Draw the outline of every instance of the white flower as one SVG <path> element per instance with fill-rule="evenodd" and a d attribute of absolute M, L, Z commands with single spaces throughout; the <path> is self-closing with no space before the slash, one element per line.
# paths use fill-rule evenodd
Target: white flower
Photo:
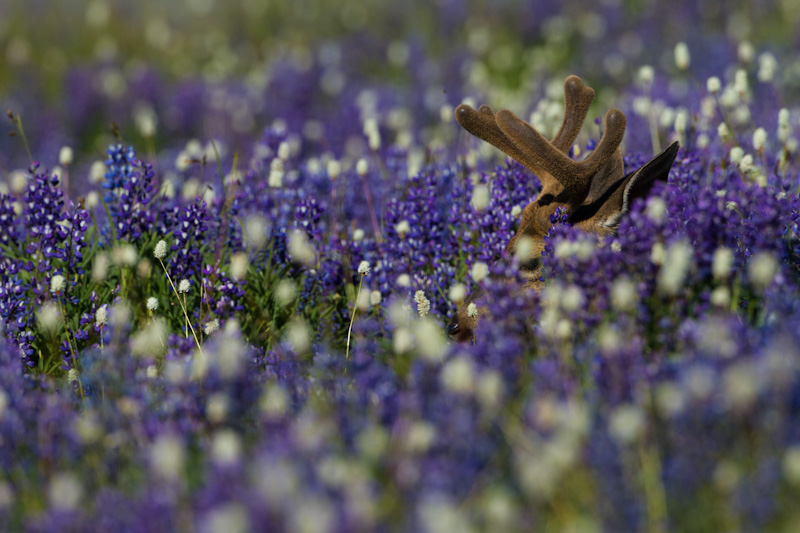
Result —
<path fill-rule="evenodd" d="M 714 253 L 712 263 L 712 273 L 715 279 L 720 280 L 726 279 L 729 275 L 733 264 L 734 256 L 733 251 L 725 247 L 718 247 Z"/>
<path fill-rule="evenodd" d="M 473 190 L 471 200 L 471 205 L 476 211 L 480 211 L 484 210 L 488 206 L 490 198 L 489 187 L 485 185 L 477 185 Z"/>
<path fill-rule="evenodd" d="M 621 444 L 629 444 L 634 442 L 641 433 L 644 428 L 646 420 L 644 414 L 640 408 L 634 405 L 629 404 L 618 407 L 612 414 L 609 420 L 609 432 L 616 441 Z"/>
<path fill-rule="evenodd" d="M 138 262 L 138 254 L 135 248 L 129 244 L 120 244 L 113 247 L 111 254 L 112 260 L 116 265 L 124 267 L 132 267 Z"/>
<path fill-rule="evenodd" d="M 654 195 L 647 200 L 647 207 L 646 211 L 648 218 L 658 225 L 661 225 L 667 212 L 667 205 L 664 199 Z"/>
<path fill-rule="evenodd" d="M 466 394 L 473 391 L 475 379 L 473 365 L 466 357 L 456 357 L 448 361 L 441 370 L 440 379 L 445 388 L 455 393 Z"/>
<path fill-rule="evenodd" d="M 765 147 L 767 140 L 767 133 L 765 129 L 760 127 L 754 131 L 753 136 L 753 146 L 756 151 L 762 151 Z"/>
<path fill-rule="evenodd" d="M 221 430 L 212 437 L 211 450 L 211 455 L 214 462 L 222 465 L 235 463 L 239 458 L 241 454 L 241 440 L 239 436 L 234 430 L 228 429 Z"/>
<path fill-rule="evenodd" d="M 448 298 L 453 302 L 457 304 L 463 301 L 466 296 L 466 287 L 460 283 L 456 283 L 449 288 L 448 294 Z"/>
<path fill-rule="evenodd" d="M 185 279 L 182 279 L 179 283 L 178 288 L 178 292 L 181 293 L 188 293 L 190 289 L 190 284 L 189 280 Z"/>
<path fill-rule="evenodd" d="M 405 237 L 410 231 L 410 223 L 406 220 L 402 220 L 396 224 L 394 229 L 397 232 L 401 239 Z"/>
<path fill-rule="evenodd" d="M 659 273 L 657 280 L 658 287 L 661 293 L 670 296 L 676 296 L 682 287 L 687 274 L 692 263 L 693 255 L 692 249 L 686 241 L 679 241 L 671 244 L 665 254 L 665 261 Z"/>
<path fill-rule="evenodd" d="M 731 299 L 730 290 L 725 286 L 720 286 L 715 288 L 712 292 L 710 296 L 710 301 L 713 306 L 720 308 L 727 308 L 730 304 L 730 297 Z"/>
<path fill-rule="evenodd" d="M 382 297 L 381 292 L 377 290 L 373 290 L 370 294 L 370 304 L 374 306 L 376 306 L 380 305 L 382 301 Z"/>
<path fill-rule="evenodd" d="M 51 292 L 58 293 L 62 292 L 65 287 L 65 278 L 61 275 L 56 274 L 51 279 L 50 288 Z"/>
<path fill-rule="evenodd" d="M 611 288 L 611 304 L 614 309 L 618 311 L 628 311 L 633 310 L 636 304 L 637 294 L 636 285 L 631 281 L 623 276 L 614 281 Z"/>
<path fill-rule="evenodd" d="M 293 229 L 289 235 L 288 240 L 288 251 L 293 260 L 309 267 L 314 262 L 316 254 L 313 246 L 309 241 L 308 237 L 305 231 L 298 229 Z"/>
<path fill-rule="evenodd" d="M 102 305 L 96 310 L 95 317 L 95 324 L 98 326 L 102 326 L 106 324 L 108 320 L 107 305 Z"/>
<path fill-rule="evenodd" d="M 748 265 L 748 272 L 752 283 L 758 288 L 764 288 L 770 284 L 778 269 L 778 263 L 772 254 L 765 252 L 760 252 L 752 257 Z"/>
<path fill-rule="evenodd" d="M 472 265 L 470 270 L 470 274 L 474 282 L 478 283 L 487 277 L 489 273 L 489 269 L 487 264 L 483 262 L 477 262 Z"/>
<path fill-rule="evenodd" d="M 146 303 L 147 309 L 151 311 L 152 312 L 157 310 L 158 308 L 159 303 L 157 298 L 155 297 L 149 297 Z"/>
<path fill-rule="evenodd" d="M 334 159 L 330 159 L 327 164 L 327 172 L 331 180 L 336 180 L 339 176 L 341 172 L 341 163 Z"/>
<path fill-rule="evenodd" d="M 410 287 L 411 283 L 411 279 L 409 275 L 404 273 L 405 274 L 400 274 L 397 278 L 396 282 L 398 286 L 406 288 Z"/>
<path fill-rule="evenodd" d="M 515 205 L 514 207 L 513 205 L 511 212 L 511 216 L 515 218 L 519 216 L 521 214 L 522 210 L 522 209 L 519 205 Z"/>
<path fill-rule="evenodd" d="M 294 301 L 296 294 L 296 286 L 292 280 L 285 279 L 278 282 L 274 292 L 274 297 L 279 306 L 285 307 Z"/>
<path fill-rule="evenodd" d="M 707 79 L 707 89 L 709 93 L 715 95 L 720 92 L 721 86 L 721 82 L 719 78 L 715 76 L 713 76 Z"/>
<path fill-rule="evenodd" d="M 431 303 L 426 297 L 424 291 L 418 289 L 414 296 L 414 301 L 416 302 L 418 310 L 420 317 L 426 316 L 429 312 L 431 307 Z"/>
<path fill-rule="evenodd" d="M 680 42 L 675 45 L 674 51 L 674 55 L 676 66 L 681 70 L 687 70 L 690 64 L 690 54 L 688 46 L 685 42 Z"/>
<path fill-rule="evenodd" d="M 742 160 L 744 156 L 744 151 L 740 146 L 735 146 L 730 149 L 729 157 L 732 162 L 738 165 Z"/>
<path fill-rule="evenodd" d="M 638 76 L 639 80 L 642 85 L 649 86 L 653 82 L 654 76 L 654 70 L 652 66 L 648 65 L 644 65 L 639 69 Z"/>
<path fill-rule="evenodd" d="M 364 276 L 370 273 L 370 263 L 367 261 L 361 261 L 358 267 L 358 274 Z"/>
<path fill-rule="evenodd" d="M 238 252 L 231 257 L 230 274 L 236 280 L 241 280 L 246 277 L 249 265 L 249 260 L 247 254 L 243 252 Z"/>
<path fill-rule="evenodd" d="M 743 69 L 740 69 L 736 71 L 734 79 L 734 85 L 735 91 L 739 94 L 740 98 L 744 96 L 748 91 L 749 85 L 747 76 L 747 72 Z"/>
<path fill-rule="evenodd" d="M 723 122 L 718 125 L 717 129 L 718 137 L 723 141 L 728 141 L 732 139 L 729 128 L 726 123 Z"/>
<path fill-rule="evenodd" d="M 368 163 L 365 158 L 360 158 L 362 159 L 359 159 L 356 165 L 356 171 L 358 175 L 363 177 L 367 174 L 368 170 Z"/>
<path fill-rule="evenodd" d="M 478 313 L 478 309 L 476 304 L 472 301 L 467 307 L 467 313 L 468 317 L 472 318 L 477 317 Z"/>
<path fill-rule="evenodd" d="M 353 232 L 353 233 L 352 237 L 354 242 L 359 242 L 363 240 L 365 236 L 365 234 L 364 230 L 360 228 L 356 228 Z"/>
<path fill-rule="evenodd" d="M 106 167 L 103 161 L 98 160 L 93 162 L 91 168 L 90 166 L 89 179 L 90 183 L 97 185 L 103 182 L 106 172 Z"/>
<path fill-rule="evenodd" d="M 214 319 L 207 322 L 204 326 L 204 331 L 206 335 L 210 335 L 219 329 L 219 321 L 218 319 Z"/>
<path fill-rule="evenodd" d="M 155 247 L 154 252 L 154 257 L 158 259 L 162 259 L 166 256 L 167 250 L 167 244 L 165 240 L 159 240 Z"/>
<path fill-rule="evenodd" d="M 741 172 L 746 174 L 754 168 L 754 157 L 750 154 L 745 154 L 739 162 L 739 168 Z"/>
<path fill-rule="evenodd" d="M 59 156 L 59 164 L 63 166 L 67 166 L 71 164 L 73 160 L 73 150 L 70 146 L 65 146 L 60 149 Z"/>
<path fill-rule="evenodd" d="M 166 479 L 173 480 L 178 479 L 183 469 L 185 461 L 184 447 L 180 439 L 176 437 L 168 435 L 159 435 L 153 442 L 150 449 L 150 466 L 155 473 Z"/>

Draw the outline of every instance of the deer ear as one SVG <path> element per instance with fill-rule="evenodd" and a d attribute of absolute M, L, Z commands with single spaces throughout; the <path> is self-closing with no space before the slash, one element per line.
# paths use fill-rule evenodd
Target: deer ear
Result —
<path fill-rule="evenodd" d="M 676 157 L 680 144 L 676 141 L 666 149 L 639 169 L 625 176 L 618 187 L 600 211 L 607 211 L 610 206 L 613 212 L 601 217 L 600 227 L 616 227 L 621 217 L 627 214 L 634 199 L 646 197 L 656 181 L 667 181 L 669 172 Z"/>
<path fill-rule="evenodd" d="M 643 198 L 647 196 L 653 185 L 657 180 L 666 182 L 671 168 L 679 148 L 679 143 L 676 141 L 660 154 L 655 157 L 630 176 L 623 185 L 624 190 L 623 199 L 623 214 L 627 213 L 631 202 L 636 198 Z"/>

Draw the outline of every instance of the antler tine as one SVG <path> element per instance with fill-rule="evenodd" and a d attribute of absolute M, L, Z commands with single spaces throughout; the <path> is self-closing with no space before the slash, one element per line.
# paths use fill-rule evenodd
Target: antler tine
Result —
<path fill-rule="evenodd" d="M 497 126 L 495 114 L 489 106 L 483 105 L 477 111 L 468 105 L 462 104 L 455 109 L 455 116 L 460 125 L 471 134 L 494 146 L 533 172 L 538 175 L 542 167 L 536 164 L 535 160 L 515 143 L 511 141 L 503 131 Z"/>
<path fill-rule="evenodd" d="M 592 154 L 583 161 L 578 162 L 571 159 L 545 138 L 529 124 L 507 110 L 499 111 L 496 116 L 497 125 L 513 142 L 524 149 L 527 155 L 533 159 L 534 163 L 549 173 L 562 184 L 571 206 L 575 208 L 584 201 L 591 187 L 592 178 L 614 153 L 619 146 L 624 135 L 626 124 L 625 116 L 619 109 L 610 109 L 606 115 L 606 126 L 600 142 Z"/>
<path fill-rule="evenodd" d="M 566 79 L 564 84 L 565 108 L 563 122 L 558 132 L 551 142 L 561 151 L 566 153 L 574 142 L 578 135 L 595 95 L 595 91 L 584 84 L 578 76 L 572 75 Z"/>

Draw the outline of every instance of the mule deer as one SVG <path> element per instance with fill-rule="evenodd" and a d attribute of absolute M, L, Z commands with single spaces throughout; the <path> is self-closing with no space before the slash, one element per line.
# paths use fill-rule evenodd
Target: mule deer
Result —
<path fill-rule="evenodd" d="M 639 169 L 625 174 L 620 145 L 626 128 L 626 117 L 620 109 L 612 108 L 606 113 L 602 138 L 594 150 L 582 161 L 573 160 L 566 154 L 578 135 L 595 95 L 594 90 L 586 86 L 578 76 L 567 77 L 564 85 L 565 111 L 562 125 L 553 139 L 548 141 L 529 124 L 506 109 L 495 113 L 485 104 L 477 110 L 462 104 L 455 109 L 456 121 L 471 134 L 491 144 L 535 174 L 541 182 L 541 193 L 522 212 L 518 230 L 506 247 L 508 254 L 520 255 L 520 270 L 526 281 L 525 286 L 537 291 L 542 289 L 540 257 L 544 248 L 544 238 L 552 225 L 550 216 L 563 205 L 572 225 L 585 231 L 601 235 L 616 234 L 620 219 L 628 212 L 633 199 L 647 196 L 656 180 L 666 181 L 678 150 L 678 142 L 674 143 Z M 477 291 L 464 301 L 446 327 L 448 335 L 459 342 L 471 339 L 479 316 L 485 312 L 471 305 L 482 293 Z"/>

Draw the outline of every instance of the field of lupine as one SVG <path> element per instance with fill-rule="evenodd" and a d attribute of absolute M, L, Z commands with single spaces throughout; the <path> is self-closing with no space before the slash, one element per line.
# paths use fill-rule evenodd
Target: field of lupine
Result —
<path fill-rule="evenodd" d="M 0 154 L 0 531 L 290 531 L 299 533 L 369 531 L 797 531 L 800 526 L 800 155 L 799 10 L 795 2 L 599 2 L 408 2 L 301 2 L 302 6 L 188 0 L 182 3 L 76 0 L 55 6 L 39 1 L 0 4 L 0 102 L 9 119 Z M 606 109 L 619 106 L 629 118 L 623 151 L 628 172 L 677 139 L 682 144 L 668 181 L 634 204 L 614 237 L 597 238 L 555 216 L 542 259 L 546 286 L 540 294 L 521 289 L 515 260 L 502 254 L 541 183 L 528 170 L 462 131 L 452 114 L 460 102 L 512 109 L 550 137 L 562 122 L 564 77 L 576 73 L 599 93 L 571 155 L 580 160 L 597 145 Z M 449 342 L 443 328 L 459 302 L 478 287 L 485 288 L 491 318 L 480 320 L 473 343 Z"/>

